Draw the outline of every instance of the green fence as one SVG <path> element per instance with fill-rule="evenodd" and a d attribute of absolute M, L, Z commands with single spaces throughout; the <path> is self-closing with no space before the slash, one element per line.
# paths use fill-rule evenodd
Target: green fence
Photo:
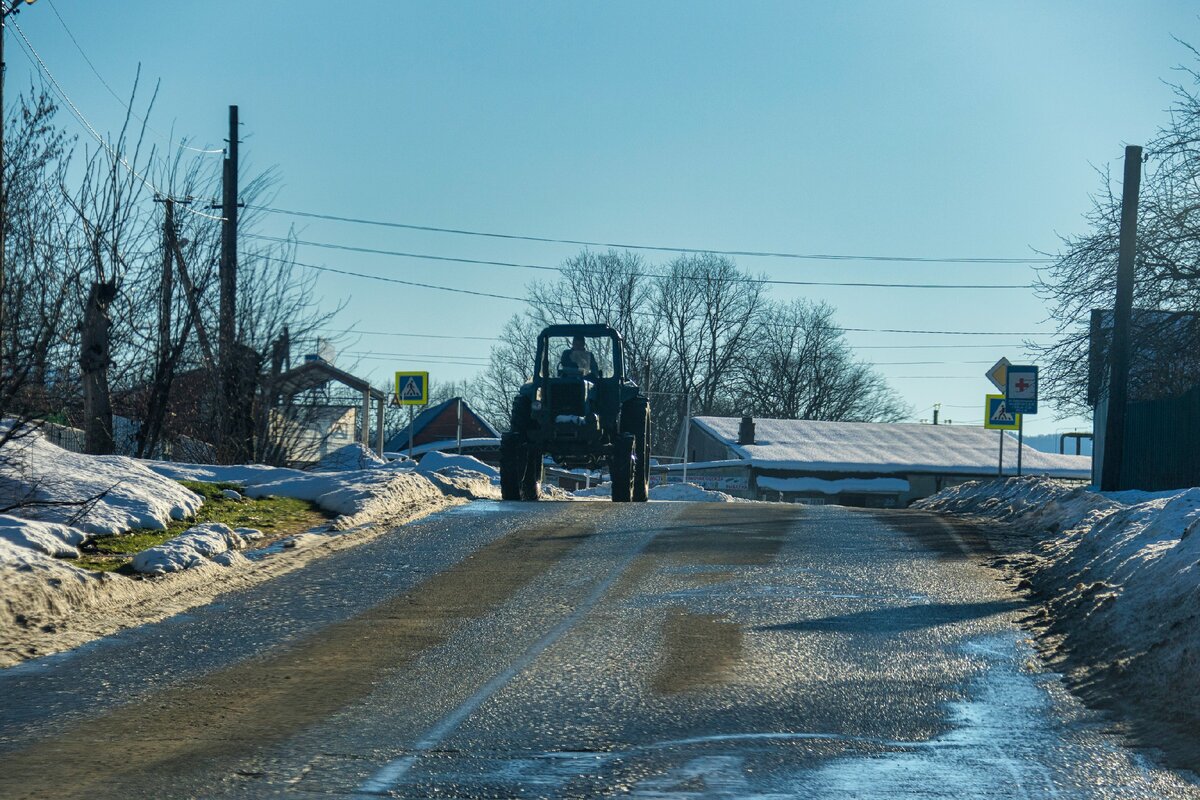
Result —
<path fill-rule="evenodd" d="M 1131 403 L 1127 407 L 1126 426 L 1120 485 L 1122 489 L 1139 489 L 1152 491 L 1200 486 L 1200 384 L 1181 396 Z"/>

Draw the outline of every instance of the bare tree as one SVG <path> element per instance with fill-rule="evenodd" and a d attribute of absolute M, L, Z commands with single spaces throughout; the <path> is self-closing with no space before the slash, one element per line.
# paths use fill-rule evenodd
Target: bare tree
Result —
<path fill-rule="evenodd" d="M 662 327 L 662 345 L 666 355 L 665 366 L 675 372 L 680 391 L 693 396 L 693 413 L 707 414 L 735 412 L 726 401 L 730 395 L 728 383 L 736 366 L 745 357 L 756 322 L 765 301 L 762 283 L 739 271 L 729 258 L 712 254 L 683 255 L 672 261 L 666 274 L 655 279 L 654 313 Z"/>
<path fill-rule="evenodd" d="M 1185 80 L 1173 86 L 1174 100 L 1168 120 L 1147 145 L 1138 224 L 1138 246 L 1135 258 L 1135 308 L 1200 312 L 1200 73 L 1194 65 L 1179 68 Z M 1025 345 L 1038 355 L 1043 367 L 1041 392 L 1065 414 L 1090 414 L 1088 401 L 1090 321 L 1092 309 L 1111 309 L 1114 303 L 1121 208 L 1121 188 L 1107 169 L 1097 171 L 1101 187 L 1084 217 L 1090 230 L 1082 235 L 1064 237 L 1053 264 L 1041 271 L 1036 286 L 1058 324 L 1057 338 L 1049 345 L 1030 342 Z M 1195 375 L 1195 344 L 1191 337 L 1167 337 L 1159 325 L 1138 325 L 1133 332 L 1133 347 L 1163 362 L 1189 363 Z M 1200 62 L 1200 52 L 1185 44 L 1195 63 Z"/>
<path fill-rule="evenodd" d="M 795 300 L 766 306 L 758 323 L 747 356 L 738 368 L 738 405 L 748 412 L 775 418 L 847 421 L 899 421 L 907 416 L 909 409 L 895 397 L 882 377 L 868 365 L 856 361 L 842 331 L 834 322 L 834 309 L 829 304 Z"/>
<path fill-rule="evenodd" d="M 80 260 L 70 236 L 72 222 L 56 197 L 70 162 L 72 141 L 55 121 L 57 106 L 47 92 L 33 89 L 22 95 L 9 119 L 4 182 L 8 205 L 5 263 L 6 279 L 0 301 L 3 306 L 4 329 L 0 333 L 0 408 L 10 423 L 0 428 L 0 447 L 29 430 L 32 421 L 56 417 L 70 393 L 70 347 L 74 332 L 71 323 L 73 300 L 80 282 Z"/>

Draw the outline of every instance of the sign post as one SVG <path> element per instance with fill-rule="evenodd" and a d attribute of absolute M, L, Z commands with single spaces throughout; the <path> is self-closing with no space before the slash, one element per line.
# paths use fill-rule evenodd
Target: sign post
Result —
<path fill-rule="evenodd" d="M 1008 365 L 1005 383 L 1005 399 L 1009 410 L 1018 414 L 1036 414 L 1038 410 L 1038 367 L 1031 365 Z M 1023 425 L 1023 417 L 1018 423 L 1018 444 L 1017 476 L 1022 475 Z"/>
<path fill-rule="evenodd" d="M 408 454 L 411 460 L 414 445 L 414 435 L 413 424 L 415 417 L 414 406 L 423 406 L 428 403 L 429 385 L 429 371 L 402 372 L 398 370 L 395 374 L 395 385 L 396 403 L 409 406 L 409 425 L 410 437 Z"/>
<path fill-rule="evenodd" d="M 998 475 L 1003 476 L 1003 467 L 1004 431 L 1009 430 L 1019 429 L 1021 424 L 1020 415 L 1013 412 L 1009 409 L 1004 395 L 998 394 L 987 394 L 985 398 L 985 428 L 999 430 L 999 458 Z"/>

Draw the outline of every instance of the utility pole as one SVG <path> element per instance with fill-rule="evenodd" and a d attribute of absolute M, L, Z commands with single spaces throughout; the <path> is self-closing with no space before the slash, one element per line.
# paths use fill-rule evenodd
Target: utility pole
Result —
<path fill-rule="evenodd" d="M 226 463 L 239 463 L 251 457 L 253 430 L 251 406 L 254 380 L 257 372 L 238 341 L 237 324 L 238 171 L 238 153 L 239 139 L 238 106 L 232 104 L 229 108 L 229 131 L 227 155 L 223 162 L 222 189 L 222 246 L 219 267 L 218 373 L 220 405 L 220 450 Z"/>
<path fill-rule="evenodd" d="M 233 360 L 233 347 L 236 337 L 237 251 L 238 181 L 238 106 L 232 104 L 229 108 L 229 125 L 228 156 L 223 160 L 222 201 L 222 215 L 224 219 L 222 230 L 222 247 L 219 268 L 219 306 L 218 355 L 222 370 L 228 374 Z"/>
<path fill-rule="evenodd" d="M 165 367 L 171 348 L 171 318 L 174 284 L 174 255 L 176 232 L 174 211 L 175 199 L 168 197 L 162 200 L 165 207 L 165 216 L 163 230 L 163 264 L 160 285 L 160 301 L 158 332 L 159 360 L 160 366 Z"/>
<path fill-rule="evenodd" d="M 933 409 L 933 413 L 932 424 L 936 426 L 939 422 L 940 404 L 934 404 Z"/>
<path fill-rule="evenodd" d="M 1116 296 L 1114 305 L 1112 338 L 1109 356 L 1109 381 L 1106 420 L 1101 471 L 1101 491 L 1118 491 L 1121 487 L 1121 466 L 1123 458 L 1126 410 L 1128 398 L 1129 364 L 1138 210 L 1142 156 L 1142 147 L 1130 144 L 1125 150 L 1125 154 Z"/>

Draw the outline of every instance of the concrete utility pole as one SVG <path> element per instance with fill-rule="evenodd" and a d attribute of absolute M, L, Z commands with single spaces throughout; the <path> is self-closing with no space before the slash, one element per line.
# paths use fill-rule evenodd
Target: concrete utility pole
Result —
<path fill-rule="evenodd" d="M 4 135 L 5 109 L 3 95 L 6 67 L 4 56 L 4 41 L 6 37 L 6 20 L 9 15 L 19 13 L 22 0 L 11 0 L 0 5 L 0 381 L 6 365 L 5 352 L 7 340 L 6 331 L 7 320 L 5 315 L 4 300 L 6 289 L 6 265 L 5 261 L 6 243 L 6 233 L 8 225 L 7 198 L 7 187 L 4 182 L 4 175 L 6 167 L 6 160 L 4 150 Z M 27 4 L 32 4 L 35 0 L 23 0 Z"/>
<path fill-rule="evenodd" d="M 1121 463 L 1123 458 L 1126 412 L 1128 397 L 1129 361 L 1138 211 L 1142 155 L 1142 147 L 1131 145 L 1126 147 L 1125 154 L 1116 297 L 1114 306 L 1112 339 L 1109 355 L 1109 380 L 1106 421 L 1101 472 L 1101 491 L 1118 491 L 1121 487 Z"/>

